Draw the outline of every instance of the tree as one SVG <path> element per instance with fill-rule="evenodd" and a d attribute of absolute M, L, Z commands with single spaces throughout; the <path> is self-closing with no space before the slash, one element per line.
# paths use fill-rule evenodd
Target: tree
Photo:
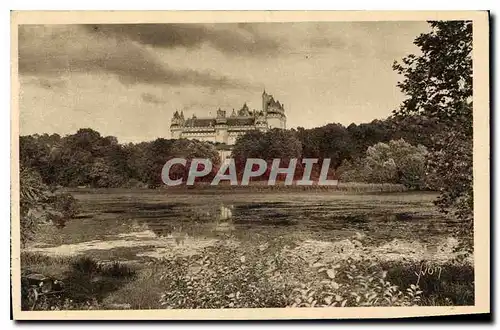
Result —
<path fill-rule="evenodd" d="M 346 159 L 351 159 L 354 153 L 354 141 L 346 128 L 340 124 L 328 124 L 326 125 L 308 130 L 298 129 L 299 138 L 301 139 L 303 152 L 302 153 L 304 158 L 316 158 L 323 159 L 327 158 L 331 159 L 331 166 L 335 169 Z"/>
<path fill-rule="evenodd" d="M 194 158 L 209 158 L 214 166 L 220 163 L 219 156 L 215 146 L 207 142 L 202 142 L 197 140 L 179 139 L 168 139 L 159 138 L 153 141 L 134 144 L 130 144 L 124 147 L 127 158 L 127 166 L 131 177 L 140 181 L 152 188 L 158 187 L 162 185 L 161 173 L 163 167 L 167 160 L 178 157 L 187 159 L 188 161 Z M 174 177 L 176 174 L 183 178 L 188 171 L 189 163 L 186 167 L 180 166 L 174 166 L 171 172 Z"/>
<path fill-rule="evenodd" d="M 58 134 L 54 134 L 50 135 L 46 134 L 40 135 L 36 134 L 29 136 L 21 136 L 19 140 L 20 164 L 25 167 L 33 168 L 41 175 L 42 179 L 45 184 L 53 184 L 56 180 L 56 170 L 51 158 L 51 153 L 60 142 L 61 138 Z"/>
<path fill-rule="evenodd" d="M 426 165 L 427 150 L 423 145 L 414 146 L 401 139 L 399 140 L 392 140 L 387 143 L 380 142 L 367 148 L 366 156 L 357 162 L 346 162 L 339 168 L 341 179 L 345 181 L 361 181 L 375 183 L 388 183 L 403 184 L 407 187 L 413 189 L 421 189 L 426 188 Z"/>
<path fill-rule="evenodd" d="M 393 127 L 387 121 L 379 120 L 374 120 L 369 123 L 363 123 L 358 125 L 354 124 L 349 125 L 347 129 L 352 140 L 352 158 L 361 157 L 364 155 L 368 147 L 380 142 L 387 142 L 391 140 L 393 136 Z"/>
<path fill-rule="evenodd" d="M 425 188 L 426 169 L 425 165 L 427 154 L 427 149 L 423 146 L 414 146 L 401 139 L 399 140 L 391 140 L 388 144 L 380 143 L 368 148 L 365 163 L 365 167 L 369 174 L 370 181 L 381 183 L 387 182 L 403 184 L 409 188 L 420 189 Z"/>
<path fill-rule="evenodd" d="M 174 165 L 171 170 L 172 177 L 180 178 L 184 178 L 184 183 L 188 176 L 191 164 L 191 160 L 195 158 L 210 159 L 212 166 L 211 172 L 207 175 L 201 178 L 197 178 L 197 181 L 211 181 L 216 174 L 217 169 L 221 161 L 215 145 L 211 143 L 197 140 L 176 139 L 172 146 L 171 153 L 168 159 L 175 158 L 183 158 L 187 160 L 186 166 L 184 167 L 180 165 Z M 199 165 L 198 169 L 201 170 L 202 165 Z"/>
<path fill-rule="evenodd" d="M 270 161 L 275 158 L 279 158 L 284 160 L 288 160 L 292 158 L 300 158 L 302 154 L 302 145 L 295 131 L 279 129 L 273 129 L 266 132 L 252 131 L 237 138 L 232 154 L 232 155 L 236 160 L 236 162 L 243 162 L 248 158 L 259 158 Z"/>
<path fill-rule="evenodd" d="M 267 180 L 271 171 L 271 166 L 273 159 L 280 159 L 280 167 L 287 167 L 291 158 L 301 158 L 302 154 L 302 144 L 297 136 L 297 132 L 293 130 L 278 129 L 274 128 L 266 132 L 256 131 L 252 131 L 238 137 L 232 151 L 232 156 L 235 160 L 238 175 L 241 176 L 245 168 L 246 162 L 248 158 L 257 158 L 266 160 L 268 165 L 265 173 L 254 180 L 264 179 Z M 284 176 L 280 174 L 277 178 L 279 182 Z M 252 170 L 256 170 L 258 166 L 256 164 Z M 301 168 L 300 161 L 296 168 Z"/>
<path fill-rule="evenodd" d="M 69 194 L 58 194 L 54 193 L 43 183 L 40 175 L 32 169 L 21 165 L 20 172 L 20 235 L 22 246 L 32 239 L 40 225 L 52 223 L 59 227 L 65 226 L 65 221 L 76 215 L 77 207 L 76 200 Z"/>
<path fill-rule="evenodd" d="M 410 116 L 406 117 L 398 116 L 392 116 L 385 121 L 388 126 L 389 126 L 390 134 L 389 140 L 394 140 L 403 139 L 407 142 L 413 145 L 422 145 L 428 148 L 432 147 L 434 145 L 433 138 L 436 134 L 444 130 L 445 126 L 441 124 L 435 119 L 424 118 L 421 116 Z"/>
<path fill-rule="evenodd" d="M 398 83 L 398 86 L 408 97 L 394 114 L 402 116 L 413 116 L 420 115 L 427 118 L 435 119 L 439 122 L 458 128 L 467 135 L 472 136 L 472 62 L 471 54 L 472 50 L 472 22 L 464 21 L 431 21 L 430 25 L 432 29 L 431 33 L 421 34 L 414 42 L 420 49 L 422 53 L 419 57 L 412 54 L 402 60 L 402 63 L 394 63 L 393 68 L 405 77 L 403 81 Z M 466 125 L 461 127 L 456 125 Z"/>
<path fill-rule="evenodd" d="M 123 185 L 127 180 L 130 175 L 127 159 L 128 155 L 126 151 L 118 142 L 116 137 L 110 136 L 102 137 L 99 132 L 89 129 L 81 129 L 75 134 L 66 136 L 53 146 L 48 153 L 49 162 L 52 176 L 48 176 L 45 172 L 40 171 L 46 182 L 52 183 L 56 183 L 63 186 L 75 186 L 86 185 L 94 187 L 117 187 Z"/>
<path fill-rule="evenodd" d="M 463 222 L 462 233 L 467 233 L 465 242 L 468 248 L 472 248 L 473 226 L 473 196 L 472 153 L 473 130 L 472 113 L 472 22 L 468 21 L 430 21 L 431 32 L 419 35 L 414 42 L 421 50 L 421 55 L 409 55 L 399 63 L 395 62 L 393 68 L 405 78 L 397 85 L 408 97 L 394 113 L 396 116 L 420 118 L 424 121 L 431 120 L 436 122 L 444 128 L 432 137 L 432 142 L 429 165 L 430 170 L 440 178 L 433 183 L 442 192 L 436 203 L 444 213 L 450 213 Z"/>
<path fill-rule="evenodd" d="M 139 149 L 135 151 L 140 158 L 135 161 L 138 166 L 136 170 L 139 175 L 139 180 L 145 183 L 152 188 L 160 186 L 162 184 L 161 177 L 161 171 L 166 161 L 171 158 L 174 141 L 161 138 L 159 138 L 151 142 L 138 145 Z"/>

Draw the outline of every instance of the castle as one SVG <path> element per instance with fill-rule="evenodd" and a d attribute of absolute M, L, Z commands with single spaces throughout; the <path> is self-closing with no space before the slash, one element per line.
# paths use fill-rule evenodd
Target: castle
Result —
<path fill-rule="evenodd" d="M 237 112 L 233 109 L 231 114 L 228 116 L 225 110 L 218 109 L 216 117 L 198 117 L 194 115 L 190 118 L 185 119 L 183 112 L 175 111 L 170 125 L 171 135 L 174 139 L 181 138 L 194 139 L 216 143 L 227 146 L 226 151 L 230 150 L 230 146 L 234 145 L 238 136 L 242 135 L 249 131 L 255 130 L 259 130 L 264 132 L 270 129 L 277 128 L 286 129 L 286 119 L 284 105 L 274 99 L 272 95 L 268 94 L 264 91 L 262 95 L 262 110 L 258 111 L 249 109 L 246 103 Z"/>

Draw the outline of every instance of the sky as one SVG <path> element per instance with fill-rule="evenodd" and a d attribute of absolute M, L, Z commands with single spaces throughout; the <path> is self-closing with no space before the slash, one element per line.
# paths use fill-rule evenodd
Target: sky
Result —
<path fill-rule="evenodd" d="M 393 62 L 419 50 L 413 43 L 418 34 L 428 32 L 427 22 L 328 22 L 191 24 L 21 25 L 19 30 L 20 135 L 39 133 L 73 134 L 80 128 L 93 128 L 104 136 L 113 135 L 122 143 L 146 141 L 170 137 L 170 121 L 174 112 L 181 109 L 188 118 L 194 114 L 200 117 L 214 115 L 218 108 L 231 112 L 233 108 L 237 110 L 246 102 L 251 109 L 261 110 L 261 95 L 264 89 L 284 104 L 288 128 L 302 127 L 309 128 L 335 123 L 346 125 L 386 118 L 405 99 L 395 84 L 402 78 L 392 70 Z"/>

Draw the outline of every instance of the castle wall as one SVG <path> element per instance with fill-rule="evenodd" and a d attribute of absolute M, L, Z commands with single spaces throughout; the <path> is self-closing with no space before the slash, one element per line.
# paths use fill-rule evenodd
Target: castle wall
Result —
<path fill-rule="evenodd" d="M 286 119 L 284 116 L 276 115 L 269 115 L 267 119 L 268 127 L 269 129 L 278 128 L 282 129 L 286 129 Z"/>
<path fill-rule="evenodd" d="M 228 144 L 228 134 L 227 129 L 226 127 L 222 127 L 217 129 L 216 130 L 215 139 L 214 141 L 216 142 Z"/>
<path fill-rule="evenodd" d="M 224 126 L 208 131 L 201 128 L 197 129 L 192 127 L 186 128 L 179 130 L 171 131 L 173 138 L 177 138 L 196 139 L 202 141 L 223 143 L 229 145 L 234 145 L 238 136 L 242 135 L 249 131 L 257 129 L 264 131 L 266 127 L 258 126 L 260 127 L 252 126 L 235 126 L 230 127 Z"/>
<path fill-rule="evenodd" d="M 182 129 L 171 129 L 171 135 L 172 139 L 177 139 L 181 138 L 182 133 Z"/>
<path fill-rule="evenodd" d="M 207 132 L 185 131 L 180 134 L 180 138 L 183 138 L 195 140 L 210 142 L 212 142 L 216 140 L 216 136 L 215 132 Z"/>

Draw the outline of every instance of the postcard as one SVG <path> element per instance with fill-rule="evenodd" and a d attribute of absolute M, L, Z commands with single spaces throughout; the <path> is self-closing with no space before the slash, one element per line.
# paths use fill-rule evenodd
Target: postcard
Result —
<path fill-rule="evenodd" d="M 11 159 L 12 295 L 13 317 L 17 320 L 150 320 L 228 320 L 392 318 L 490 313 L 489 78 L 489 13 L 485 11 L 216 11 L 145 11 L 139 12 L 101 11 L 12 11 L 12 152 Z"/>

